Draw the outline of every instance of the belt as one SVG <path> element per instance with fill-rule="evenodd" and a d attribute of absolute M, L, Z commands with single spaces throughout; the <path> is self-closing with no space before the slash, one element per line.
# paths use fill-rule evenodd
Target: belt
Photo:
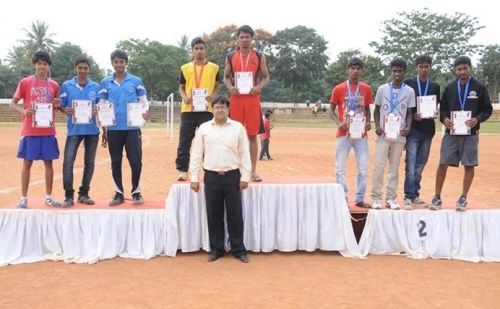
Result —
<path fill-rule="evenodd" d="M 226 171 L 213 171 L 204 169 L 205 173 L 214 174 L 221 176 L 229 175 L 234 173 L 239 172 L 239 169 L 235 169 Z"/>

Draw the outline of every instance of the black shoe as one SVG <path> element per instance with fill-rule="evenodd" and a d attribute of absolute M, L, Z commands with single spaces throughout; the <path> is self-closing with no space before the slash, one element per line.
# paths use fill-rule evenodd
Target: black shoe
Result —
<path fill-rule="evenodd" d="M 142 195 L 140 193 L 136 193 L 132 195 L 133 200 L 133 204 L 136 206 L 142 205 L 144 202 Z"/>
<path fill-rule="evenodd" d="M 119 193 L 115 193 L 115 195 L 113 199 L 109 202 L 109 206 L 116 206 L 121 204 L 124 203 L 124 198 L 123 194 Z"/>
<path fill-rule="evenodd" d="M 66 197 L 61 206 L 61 207 L 66 208 L 72 207 L 74 205 L 74 201 L 72 197 Z"/>
<path fill-rule="evenodd" d="M 78 197 L 78 203 L 84 204 L 87 205 L 94 205 L 95 203 L 95 201 L 87 195 L 82 195 Z"/>
<path fill-rule="evenodd" d="M 212 262 L 217 260 L 218 259 L 224 255 L 220 253 L 215 252 L 217 251 L 213 251 L 211 252 L 210 253 L 208 257 L 208 262 Z"/>
<path fill-rule="evenodd" d="M 363 208 L 371 208 L 371 205 L 367 203 L 366 203 L 363 201 L 359 201 L 355 203 L 355 206 Z"/>
<path fill-rule="evenodd" d="M 248 254 L 243 254 L 238 257 L 237 258 L 240 262 L 245 263 L 249 263 L 249 259 L 247 255 Z"/>

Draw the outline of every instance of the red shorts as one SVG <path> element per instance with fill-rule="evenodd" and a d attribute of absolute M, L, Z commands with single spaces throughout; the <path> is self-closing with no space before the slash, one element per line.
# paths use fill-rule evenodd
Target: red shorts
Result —
<path fill-rule="evenodd" d="M 256 95 L 231 95 L 230 100 L 229 116 L 230 118 L 243 124 L 247 132 L 247 136 L 255 136 L 262 132 L 260 127 L 263 127 L 263 123 L 260 102 L 260 96 Z"/>

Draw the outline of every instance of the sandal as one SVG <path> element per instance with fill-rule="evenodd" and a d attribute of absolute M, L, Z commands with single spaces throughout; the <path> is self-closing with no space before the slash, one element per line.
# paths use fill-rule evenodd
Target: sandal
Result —
<path fill-rule="evenodd" d="M 251 177 L 251 181 L 254 182 L 261 182 L 262 180 L 262 178 L 256 174 L 252 174 Z"/>

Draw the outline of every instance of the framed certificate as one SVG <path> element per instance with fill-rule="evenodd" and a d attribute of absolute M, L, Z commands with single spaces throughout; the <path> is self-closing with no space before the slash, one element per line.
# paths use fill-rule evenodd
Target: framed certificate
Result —
<path fill-rule="evenodd" d="M 235 84 L 237 89 L 240 94 L 249 94 L 254 85 L 253 82 L 254 81 L 253 76 L 253 72 L 235 72 Z"/>
<path fill-rule="evenodd" d="M 421 116 L 422 119 L 432 119 L 437 117 L 438 116 L 437 107 L 437 100 L 436 95 L 432 95 L 428 96 L 418 96 L 417 99 L 417 111 Z"/>
<path fill-rule="evenodd" d="M 141 127 L 145 124 L 145 120 L 143 116 L 144 110 L 144 108 L 142 104 L 138 103 L 128 103 L 127 106 L 127 125 L 131 127 Z"/>
<path fill-rule="evenodd" d="M 347 137 L 351 139 L 358 139 L 363 138 L 365 134 L 366 118 L 363 114 L 358 114 L 352 117 L 349 117 L 348 124 L 348 132 Z"/>
<path fill-rule="evenodd" d="M 401 118 L 400 117 L 393 114 L 389 114 L 384 117 L 384 138 L 394 140 L 398 139 L 400 135 Z"/>
<path fill-rule="evenodd" d="M 73 119 L 73 123 L 78 124 L 91 124 L 92 122 L 92 102 L 89 100 L 73 100 L 73 105 L 72 103 L 74 112 Z"/>
<path fill-rule="evenodd" d="M 116 123 L 116 118 L 114 110 L 113 104 L 109 102 L 104 102 L 106 103 L 100 103 L 96 105 L 97 109 L 97 118 L 99 123 L 102 127 L 106 127 L 115 125 Z"/>
<path fill-rule="evenodd" d="M 452 111 L 451 115 L 452 119 L 452 129 L 450 130 L 450 134 L 455 135 L 470 135 L 471 133 L 471 127 L 467 126 L 465 122 L 471 119 L 471 111 Z"/>
<path fill-rule="evenodd" d="M 52 127 L 54 126 L 53 119 L 54 114 L 53 111 L 53 107 L 52 103 L 34 103 L 33 108 L 35 112 L 32 118 L 32 123 L 33 127 L 42 128 L 47 128 Z"/>
<path fill-rule="evenodd" d="M 193 89 L 192 92 L 192 111 L 195 112 L 203 112 L 207 111 L 208 101 L 207 103 L 206 98 L 208 95 L 208 90 L 206 89 Z"/>

